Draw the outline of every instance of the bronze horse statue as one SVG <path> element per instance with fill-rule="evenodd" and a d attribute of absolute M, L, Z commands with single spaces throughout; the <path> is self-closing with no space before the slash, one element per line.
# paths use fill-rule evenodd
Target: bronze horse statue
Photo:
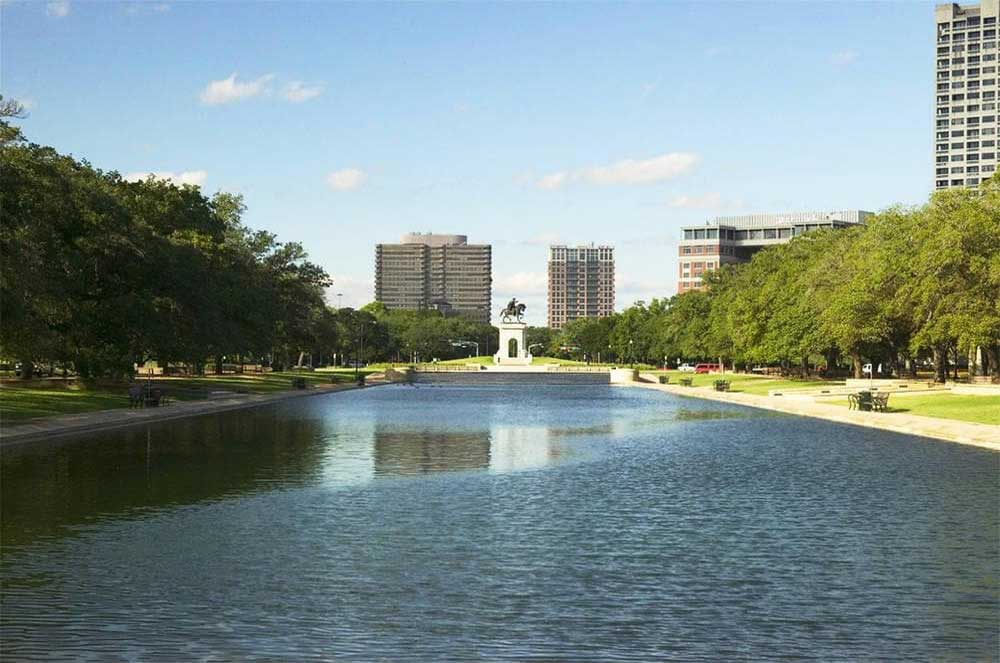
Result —
<path fill-rule="evenodd" d="M 506 307 L 500 310 L 500 312 L 503 322 L 510 322 L 515 320 L 518 322 L 523 322 L 523 315 L 526 308 L 525 304 L 517 302 L 516 298 L 512 298 Z"/>

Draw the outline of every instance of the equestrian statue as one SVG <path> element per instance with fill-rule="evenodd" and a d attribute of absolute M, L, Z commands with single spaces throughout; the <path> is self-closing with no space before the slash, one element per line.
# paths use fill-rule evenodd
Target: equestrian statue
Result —
<path fill-rule="evenodd" d="M 514 321 L 519 322 L 523 322 L 523 317 L 526 306 L 525 304 L 517 302 L 516 298 L 512 298 L 506 307 L 500 311 L 500 314 L 504 323 L 509 323 Z"/>

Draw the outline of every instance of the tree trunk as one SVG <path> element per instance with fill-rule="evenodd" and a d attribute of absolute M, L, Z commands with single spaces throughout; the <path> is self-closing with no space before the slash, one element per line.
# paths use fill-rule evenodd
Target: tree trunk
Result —
<path fill-rule="evenodd" d="M 861 357 L 858 352 L 851 352 L 850 354 L 852 361 L 852 368 L 854 379 L 863 379 Z"/>
<path fill-rule="evenodd" d="M 1000 353 L 997 345 L 989 345 L 984 348 L 988 359 L 989 371 L 993 383 L 1000 383 Z"/>
<path fill-rule="evenodd" d="M 936 378 L 935 376 L 935 381 L 944 384 L 947 379 L 947 350 L 939 346 L 934 348 L 933 353 Z"/>

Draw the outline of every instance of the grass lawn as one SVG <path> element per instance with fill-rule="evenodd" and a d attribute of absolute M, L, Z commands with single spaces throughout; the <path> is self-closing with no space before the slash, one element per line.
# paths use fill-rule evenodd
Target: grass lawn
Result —
<path fill-rule="evenodd" d="M 769 390 L 778 389 L 794 389 L 837 386 L 843 386 L 843 382 L 813 379 L 779 379 L 747 374 L 736 374 L 732 373 L 720 374 L 701 374 L 685 373 L 678 371 L 667 371 L 666 374 L 670 376 L 670 382 L 674 384 L 682 377 L 691 377 L 693 387 L 704 387 L 711 388 L 715 380 L 724 379 L 730 381 L 730 391 L 759 395 L 767 395 Z"/>
<path fill-rule="evenodd" d="M 59 381 L 34 381 L 23 385 L 16 382 L 6 382 L 0 389 L 0 423 L 19 422 L 43 417 L 128 407 L 127 385 L 102 385 L 87 387 L 74 382 L 66 383 Z M 303 377 L 309 386 L 326 385 L 332 383 L 349 383 L 354 381 L 354 368 L 319 371 L 291 371 L 274 373 L 170 378 L 155 378 L 154 382 L 171 398 L 177 400 L 189 400 L 207 397 L 209 391 L 224 390 L 242 393 L 272 393 L 291 390 L 291 378 Z M 359 372 L 366 375 L 372 373 L 373 369 L 363 368 Z"/>
<path fill-rule="evenodd" d="M 57 415 L 128 407 L 128 397 L 124 390 L 117 392 L 85 389 L 24 387 L 5 385 L 0 391 L 0 424 Z"/>
<path fill-rule="evenodd" d="M 900 397 L 890 394 L 888 411 L 940 418 L 996 425 L 1000 425 L 1000 395 L 974 395 L 940 393 L 915 396 L 908 395 Z M 820 402 L 828 402 L 848 407 L 847 398 Z"/>
<path fill-rule="evenodd" d="M 438 364 L 445 365 L 460 365 L 470 364 L 493 365 L 494 361 L 493 356 L 481 356 L 449 360 L 438 362 Z M 571 360 L 549 357 L 544 357 L 534 356 L 532 362 L 533 365 L 539 365 L 552 364 L 576 366 L 583 366 L 587 364 L 581 361 Z"/>

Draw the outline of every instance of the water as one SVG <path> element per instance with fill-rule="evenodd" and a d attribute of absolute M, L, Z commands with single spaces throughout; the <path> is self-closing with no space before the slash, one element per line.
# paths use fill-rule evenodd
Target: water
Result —
<path fill-rule="evenodd" d="M 2 456 L 0 651 L 4 660 L 283 661 L 329 660 L 596 661 L 812 659 L 995 660 L 999 651 L 1000 455 L 984 450 L 623 387 L 533 388 L 381 387 L 95 436 L 90 439 L 7 449 Z"/>

